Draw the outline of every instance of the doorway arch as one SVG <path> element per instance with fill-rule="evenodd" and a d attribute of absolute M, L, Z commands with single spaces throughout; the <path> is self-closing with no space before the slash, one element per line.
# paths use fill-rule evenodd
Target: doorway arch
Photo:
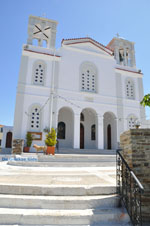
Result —
<path fill-rule="evenodd" d="M 57 124 L 58 132 L 57 136 L 59 143 L 59 147 L 62 148 L 73 148 L 73 134 L 74 118 L 74 114 L 72 109 L 68 107 L 63 107 L 59 110 L 58 117 L 58 126 Z"/>
<path fill-rule="evenodd" d="M 6 136 L 6 143 L 5 147 L 7 148 L 11 148 L 12 146 L 12 132 L 8 132 Z"/>
<path fill-rule="evenodd" d="M 96 133 L 97 128 L 96 111 L 92 108 L 84 108 L 80 114 L 80 147 L 84 148 L 85 149 L 94 149 L 96 148 L 97 140 L 97 131 Z M 83 140 L 83 135 L 81 134 L 83 129 L 84 129 L 84 142 Z M 84 146 L 83 144 L 84 143 Z"/>
<path fill-rule="evenodd" d="M 112 145 L 111 144 L 111 126 L 110 123 L 107 127 L 107 149 L 111 149 Z"/>
<path fill-rule="evenodd" d="M 106 112 L 104 115 L 104 148 L 107 149 L 116 149 L 117 147 L 117 130 L 116 115 L 115 117 L 114 113 L 110 112 Z"/>
<path fill-rule="evenodd" d="M 84 127 L 82 123 L 80 123 L 80 149 L 84 149 Z"/>

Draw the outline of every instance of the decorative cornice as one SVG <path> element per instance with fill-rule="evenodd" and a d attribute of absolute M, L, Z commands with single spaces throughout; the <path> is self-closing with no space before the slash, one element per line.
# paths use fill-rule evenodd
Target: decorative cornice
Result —
<path fill-rule="evenodd" d="M 130 70 L 119 68 L 116 67 L 115 69 L 125 71 L 135 73 L 143 75 L 143 73 Z"/>
<path fill-rule="evenodd" d="M 83 38 L 79 38 L 69 39 L 63 39 L 61 43 L 62 44 L 64 43 L 64 46 L 65 45 L 70 45 L 84 43 L 90 43 L 94 45 L 107 53 L 112 56 L 113 54 L 113 53 L 112 49 L 111 49 L 106 46 L 105 46 L 91 38 L 87 37 Z M 75 41 L 77 42 L 65 43 L 64 42 L 66 41 Z"/>
<path fill-rule="evenodd" d="M 24 51 L 26 51 L 40 54 L 51 56 L 57 57 L 61 57 L 61 56 L 47 53 L 40 52 L 31 50 L 24 49 Z"/>

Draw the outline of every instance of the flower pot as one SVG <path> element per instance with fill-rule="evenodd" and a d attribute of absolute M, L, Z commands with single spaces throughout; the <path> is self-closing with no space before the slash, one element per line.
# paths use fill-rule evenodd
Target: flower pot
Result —
<path fill-rule="evenodd" d="M 46 154 L 48 155 L 52 154 L 53 156 L 55 153 L 55 147 L 47 146 Z"/>
<path fill-rule="evenodd" d="M 24 152 L 29 152 L 30 148 L 31 147 L 24 147 Z"/>

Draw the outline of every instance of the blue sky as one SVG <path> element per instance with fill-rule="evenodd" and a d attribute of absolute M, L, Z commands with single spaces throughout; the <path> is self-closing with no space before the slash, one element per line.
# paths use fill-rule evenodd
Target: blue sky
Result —
<path fill-rule="evenodd" d="M 144 74 L 144 93 L 150 93 L 150 71 L 149 73 L 150 62 L 150 0 L 1 0 L 0 11 L 0 44 L 1 42 L 0 51 L 0 63 L 1 67 L 0 78 L 0 124 L 9 125 L 13 125 L 14 112 L 15 106 L 16 90 L 21 57 L 22 45 L 26 43 L 27 37 L 28 16 L 31 15 L 39 16 L 46 15 L 47 18 L 59 21 L 58 22 L 56 44 L 57 49 L 60 45 L 63 38 L 75 38 L 88 36 L 105 45 L 107 45 L 111 39 L 115 36 L 117 32 L 126 39 L 135 42 L 136 60 L 137 68 L 141 69 Z M 150 117 L 150 110 L 146 113 L 149 119 Z"/>

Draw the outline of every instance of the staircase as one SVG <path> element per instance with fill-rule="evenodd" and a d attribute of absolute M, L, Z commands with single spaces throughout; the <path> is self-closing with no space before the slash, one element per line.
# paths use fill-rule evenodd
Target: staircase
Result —
<path fill-rule="evenodd" d="M 39 162 L 34 162 L 31 168 L 31 162 L 20 162 L 16 161 L 9 162 L 9 166 L 5 163 L 0 163 L 0 225 L 22 225 L 27 226 L 32 225 L 43 226 L 53 225 L 78 226 L 89 226 L 87 225 L 96 226 L 100 225 L 102 226 L 109 225 L 113 226 L 130 225 L 129 217 L 124 208 L 120 206 L 120 202 L 119 198 L 116 194 L 115 179 L 115 156 L 106 156 L 102 154 L 88 155 L 84 155 L 84 157 L 80 154 L 75 155 L 71 154 L 67 156 L 64 154 L 52 156 L 44 156 L 40 154 L 38 156 Z M 71 168 L 70 165 L 74 165 Z"/>

